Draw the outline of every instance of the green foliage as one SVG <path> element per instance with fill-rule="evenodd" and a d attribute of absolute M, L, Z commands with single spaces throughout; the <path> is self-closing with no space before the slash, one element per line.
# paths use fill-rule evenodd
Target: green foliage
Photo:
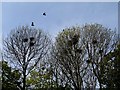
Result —
<path fill-rule="evenodd" d="M 99 24 L 86 24 L 86 25 L 80 28 L 75 26 L 76 27 L 67 28 L 63 29 L 63 31 L 59 33 L 56 39 L 53 49 L 51 50 L 52 52 L 51 58 L 53 59 L 53 63 L 52 61 L 53 66 L 53 68 L 51 64 L 47 65 L 45 62 L 43 65 L 37 66 L 39 61 L 42 60 L 46 59 L 47 56 L 45 56 L 49 50 L 49 45 L 51 44 L 48 37 L 46 35 L 42 34 L 41 29 L 40 31 L 35 29 L 32 32 L 32 29 L 27 27 L 22 27 L 17 29 L 19 30 L 14 32 L 16 33 L 11 34 L 8 38 L 6 42 L 7 50 L 6 55 L 11 56 L 10 60 L 11 59 L 16 59 L 15 63 L 17 66 L 18 62 L 21 66 L 19 66 L 21 69 L 22 75 L 19 70 L 15 70 L 11 67 L 10 67 L 6 61 L 2 61 L 2 70 L 3 68 L 2 82 L 3 90 L 18 90 L 18 87 L 25 86 L 21 88 L 23 89 L 27 88 L 25 89 L 31 88 L 34 90 L 70 90 L 70 88 L 74 88 L 76 90 L 80 89 L 82 86 L 82 84 L 86 84 L 92 85 L 96 85 L 96 81 L 98 80 L 98 82 L 102 85 L 106 85 L 107 88 L 120 88 L 120 43 L 115 50 L 111 50 L 114 48 L 114 44 L 112 48 L 112 44 L 115 41 L 111 38 L 114 37 L 112 31 L 107 28 L 106 28 Z M 32 43 L 30 43 L 34 40 L 37 40 Z M 19 82 L 22 78 L 22 83 Z M 84 83 L 85 79 L 87 81 Z M 108 52 L 111 51 L 113 52 Z"/>
<path fill-rule="evenodd" d="M 2 76 L 2 86 L 3 90 L 18 90 L 17 85 L 19 88 L 20 84 L 18 86 L 18 80 L 20 79 L 21 73 L 17 70 L 12 70 L 12 69 L 9 65 L 8 67 L 8 63 L 5 61 L 0 62 L 2 63 L 2 73 L 3 71 Z"/>
<path fill-rule="evenodd" d="M 36 68 L 30 72 L 30 74 L 27 78 L 26 82 L 28 86 L 35 86 L 32 88 L 38 89 L 42 88 L 46 88 L 47 89 L 48 88 L 55 87 L 55 85 L 53 79 L 53 72 L 51 67 L 48 67 L 45 65 L 40 66 L 42 67 Z"/>
<path fill-rule="evenodd" d="M 103 77 L 103 82 L 107 87 L 108 88 L 120 88 L 120 76 L 119 78 L 120 74 L 120 44 L 118 44 L 116 49 L 112 52 L 110 52 L 105 56 L 104 60 L 107 61 L 107 62 L 104 74 L 103 75 L 104 79 Z"/>
<path fill-rule="evenodd" d="M 105 57 L 105 56 L 108 52 L 113 50 L 115 46 L 116 39 L 115 34 L 111 29 L 107 28 L 100 24 L 94 23 L 96 24 L 87 24 L 84 26 L 83 26 L 81 31 L 82 35 L 82 40 L 85 46 L 85 48 L 86 52 L 87 52 L 85 57 L 84 58 L 88 57 L 87 58 L 87 62 L 89 59 L 88 65 L 89 63 L 89 69 L 93 69 L 90 71 L 92 71 L 94 75 L 92 75 L 92 76 L 96 75 L 95 76 L 97 79 L 99 83 L 100 89 L 104 86 L 102 85 L 106 77 L 105 73 L 108 72 L 110 72 L 109 67 L 110 65 L 111 67 L 111 63 L 110 60 L 107 59 L 111 58 L 109 56 Z"/>

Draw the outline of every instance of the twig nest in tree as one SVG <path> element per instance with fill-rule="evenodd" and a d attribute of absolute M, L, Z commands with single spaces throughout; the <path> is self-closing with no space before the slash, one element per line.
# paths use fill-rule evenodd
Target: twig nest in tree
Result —
<path fill-rule="evenodd" d="M 89 60 L 85 61 L 89 64 L 91 61 Z"/>
<path fill-rule="evenodd" d="M 78 43 L 79 37 L 78 35 L 74 35 L 74 38 L 73 36 L 72 41 L 74 45 Z"/>
<path fill-rule="evenodd" d="M 24 38 L 23 41 L 24 42 L 28 42 L 28 38 Z"/>
<path fill-rule="evenodd" d="M 94 44 L 98 43 L 97 42 L 97 40 L 95 39 L 91 42 Z"/>
<path fill-rule="evenodd" d="M 68 40 L 68 46 L 72 46 L 72 41 L 70 40 Z"/>
<path fill-rule="evenodd" d="M 76 52 L 81 53 L 82 53 L 82 49 L 77 49 Z"/>
<path fill-rule="evenodd" d="M 63 52 L 66 54 L 69 52 L 65 49 Z"/>
<path fill-rule="evenodd" d="M 30 46 L 34 46 L 35 42 L 30 42 Z"/>
<path fill-rule="evenodd" d="M 33 41 L 34 39 L 34 37 L 30 37 L 30 41 Z"/>
<path fill-rule="evenodd" d="M 75 38 L 75 40 L 78 36 L 76 33 L 73 38 Z"/>
<path fill-rule="evenodd" d="M 104 50 L 99 50 L 100 55 L 103 51 Z"/>
<path fill-rule="evenodd" d="M 105 57 L 107 57 L 106 53 L 104 56 Z"/>
<path fill-rule="evenodd" d="M 15 81 L 16 84 L 19 85 L 21 84 L 21 82 Z"/>
<path fill-rule="evenodd" d="M 79 40 L 74 39 L 76 40 L 73 40 L 73 45 L 76 45 L 78 41 Z"/>
<path fill-rule="evenodd" d="M 40 68 L 43 70 L 46 68 L 44 67 Z"/>

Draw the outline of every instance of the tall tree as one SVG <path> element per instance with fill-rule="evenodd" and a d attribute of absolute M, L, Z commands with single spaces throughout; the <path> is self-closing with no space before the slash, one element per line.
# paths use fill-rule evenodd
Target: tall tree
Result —
<path fill-rule="evenodd" d="M 5 56 L 7 59 L 8 60 L 12 63 L 13 63 L 12 67 L 13 65 L 21 71 L 22 75 L 22 90 L 25 90 L 26 86 L 26 78 L 27 76 L 31 71 L 40 61 L 44 60 L 44 59 L 47 54 L 50 47 L 50 42 L 51 44 L 50 40 L 46 34 L 42 32 L 42 30 L 31 27 L 26 26 L 22 26 L 17 28 L 12 31 L 11 32 L 9 36 L 4 40 L 4 51 Z"/>
<path fill-rule="evenodd" d="M 61 72 L 68 80 L 69 81 L 68 84 L 76 90 L 81 90 L 82 84 L 83 86 L 83 82 L 82 78 L 83 78 L 85 73 L 84 70 L 88 66 L 84 65 L 83 58 L 85 53 L 84 51 L 84 47 L 80 41 L 80 28 L 78 27 L 73 27 L 71 28 L 67 28 L 65 29 L 61 32 L 60 32 L 56 38 L 56 40 L 55 44 L 53 48 L 53 52 L 52 54 L 54 58 L 55 61 L 54 62 L 58 63 L 59 67 L 58 66 L 59 70 L 58 72 Z"/>
<path fill-rule="evenodd" d="M 90 69 L 91 67 L 92 71 L 97 79 L 99 83 L 100 89 L 102 89 L 103 80 L 102 75 L 104 72 L 106 63 L 105 63 L 103 59 L 106 54 L 111 51 L 115 48 L 116 40 L 115 33 L 111 30 L 110 29 L 105 27 L 100 24 L 88 24 L 84 25 L 81 31 L 82 35 L 82 42 L 83 42 L 85 47 L 87 60 L 86 61 L 88 64 Z"/>
<path fill-rule="evenodd" d="M 110 29 L 105 27 L 100 24 L 96 24 L 96 23 L 94 24 L 86 24 L 82 27 L 77 27 L 67 28 L 62 31 L 64 32 L 59 33 L 56 39 L 56 41 L 53 50 L 53 56 L 55 60 L 55 61 L 53 62 L 58 63 L 59 72 L 60 72 L 64 75 L 65 75 L 69 82 L 68 84 L 78 90 L 81 89 L 82 85 L 83 83 L 85 87 L 92 88 L 96 89 L 96 84 L 98 80 L 98 82 L 101 90 L 103 86 L 103 75 L 105 72 L 107 63 L 104 59 L 104 58 L 108 53 L 114 49 L 117 42 L 116 39 L 115 32 L 114 32 Z"/>

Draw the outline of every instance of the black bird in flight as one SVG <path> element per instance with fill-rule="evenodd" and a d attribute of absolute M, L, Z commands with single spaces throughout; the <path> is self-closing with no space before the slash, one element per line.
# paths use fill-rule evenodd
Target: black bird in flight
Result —
<path fill-rule="evenodd" d="M 44 11 L 43 15 L 46 16 L 46 13 Z"/>
<path fill-rule="evenodd" d="M 34 22 L 32 22 L 31 26 L 34 26 Z"/>

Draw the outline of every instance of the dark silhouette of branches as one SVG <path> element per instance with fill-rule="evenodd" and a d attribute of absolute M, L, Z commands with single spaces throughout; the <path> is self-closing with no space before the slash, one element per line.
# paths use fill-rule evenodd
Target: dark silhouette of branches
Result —
<path fill-rule="evenodd" d="M 47 54 L 50 47 L 50 40 L 45 33 L 42 32 L 42 30 L 33 28 L 26 26 L 21 26 L 23 27 L 19 27 L 15 29 L 15 30 L 11 32 L 10 36 L 7 37 L 4 41 L 4 47 L 5 55 L 8 60 L 12 61 L 15 66 L 16 64 L 16 68 L 18 68 L 22 73 L 22 79 L 23 77 L 22 82 L 23 86 L 22 90 L 25 90 L 26 84 L 26 78 L 27 76 L 30 72 L 40 61 L 44 60 L 44 58 Z"/>

